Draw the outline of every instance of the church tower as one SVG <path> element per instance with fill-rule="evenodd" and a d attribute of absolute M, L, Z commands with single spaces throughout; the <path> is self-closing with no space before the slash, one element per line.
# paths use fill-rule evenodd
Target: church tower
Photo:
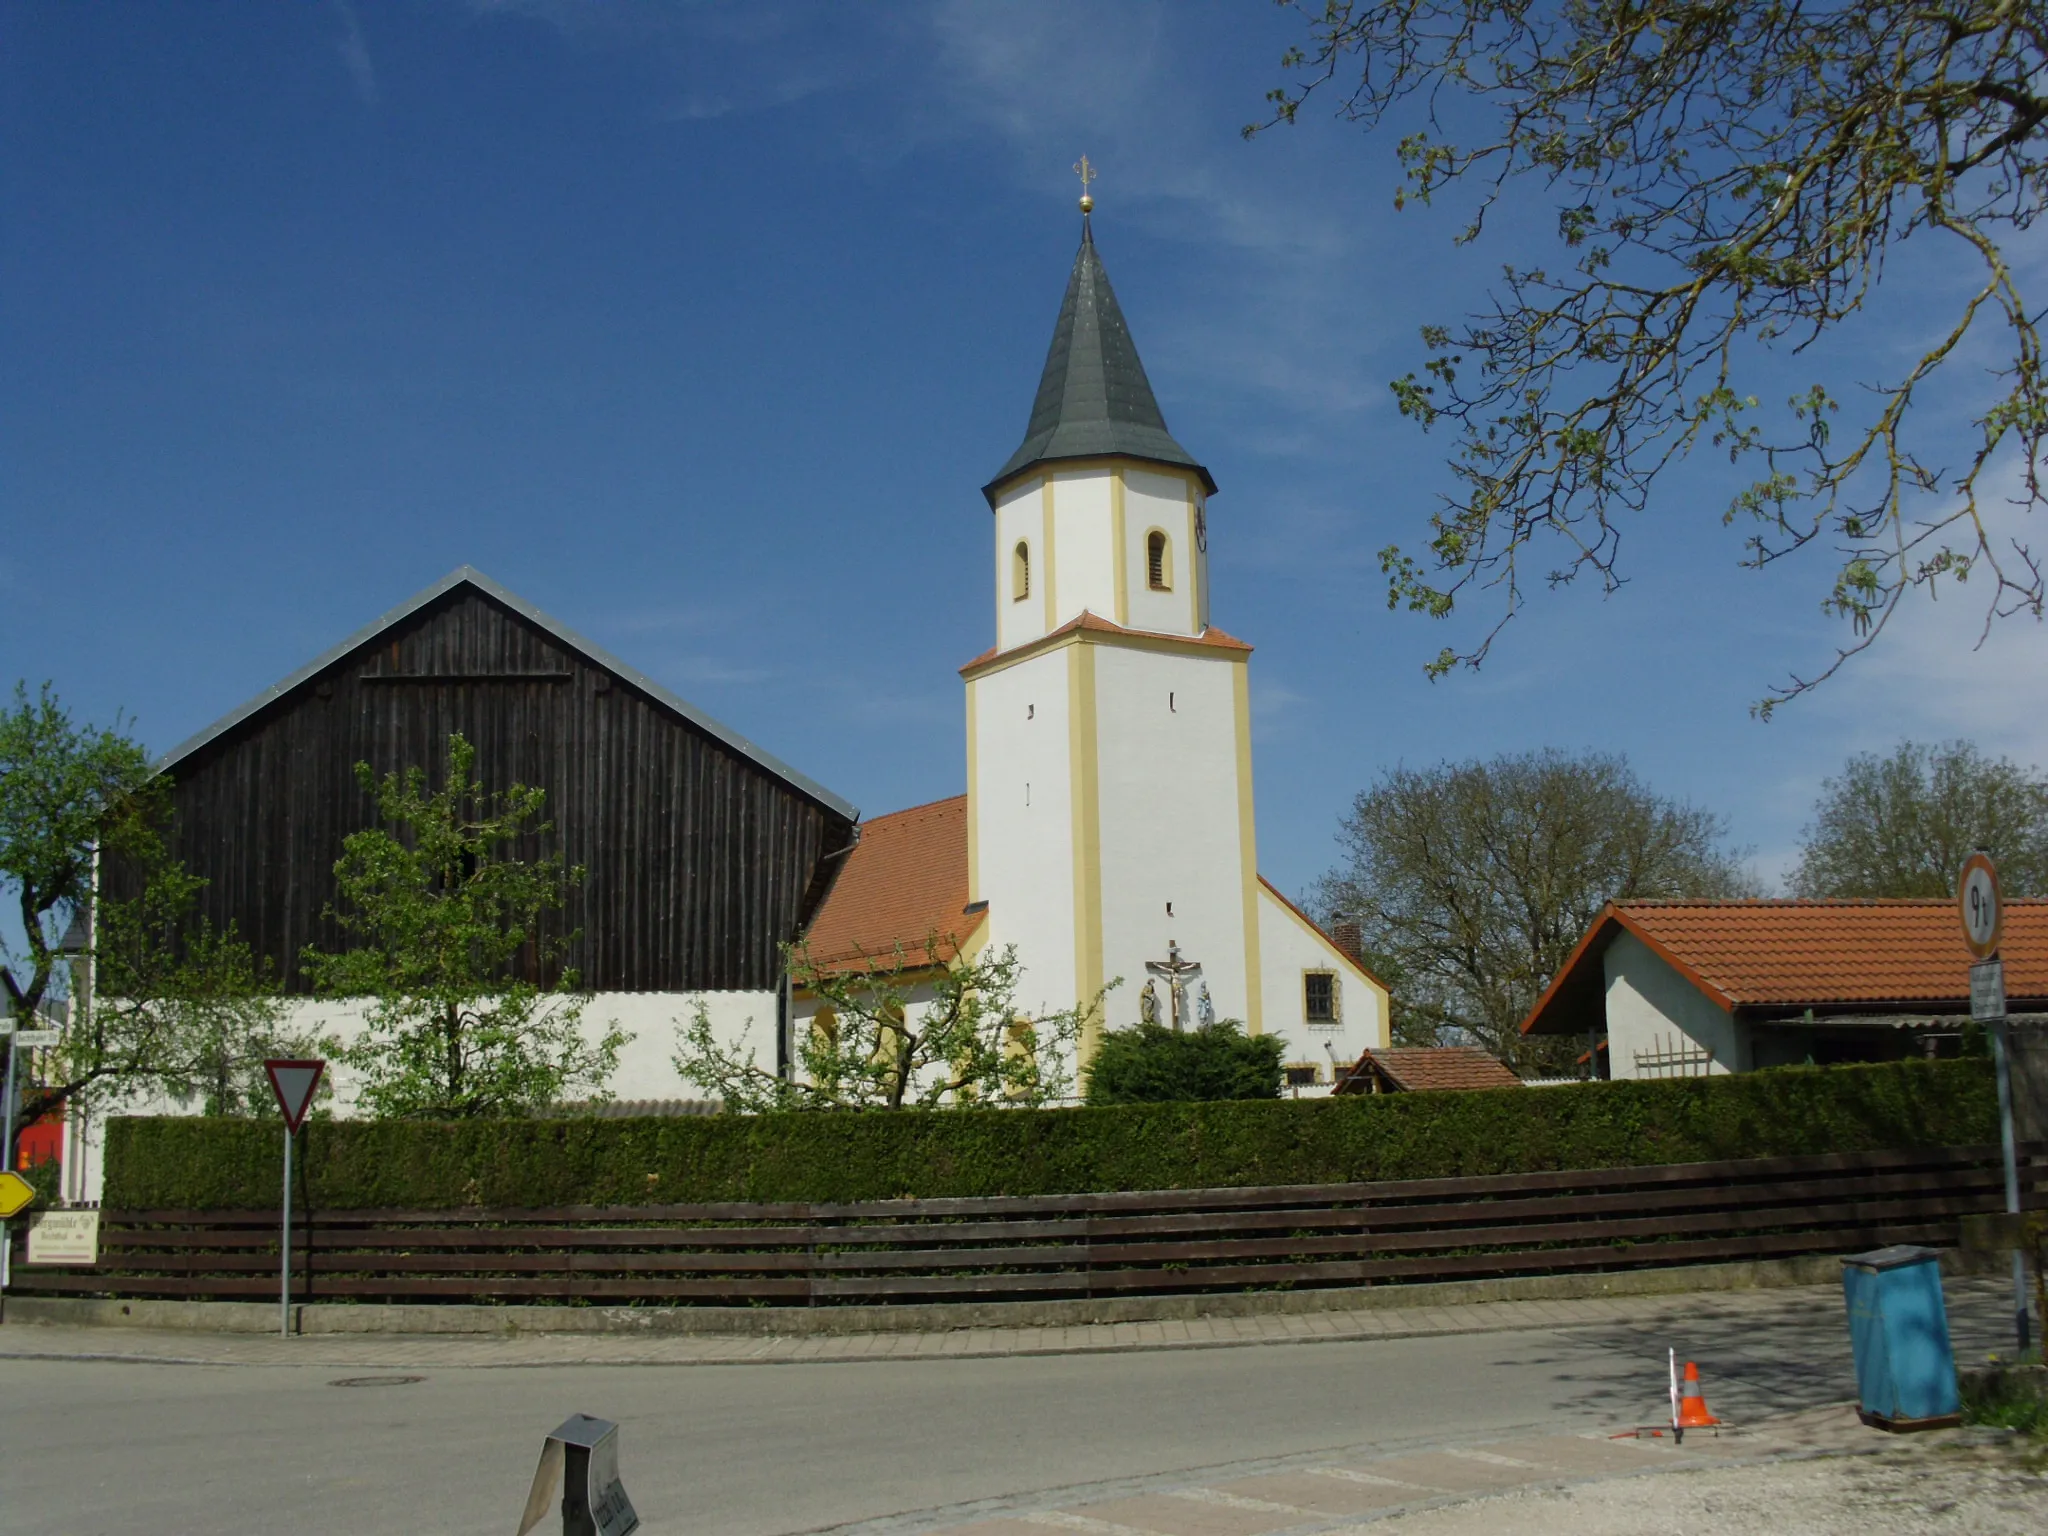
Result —
<path fill-rule="evenodd" d="M 1091 999 L 1108 980 L 1124 979 L 1105 1007 L 1111 1028 L 1137 1019 L 1149 964 L 1177 955 L 1203 969 L 1182 1002 L 1184 1022 L 1193 1023 L 1203 985 L 1213 1014 L 1262 1031 L 1261 904 L 1254 831 L 1248 676 L 1251 647 L 1210 625 L 1207 509 L 1215 480 L 1169 433 L 1088 226 L 1085 200 L 1083 232 L 1022 444 L 983 490 L 993 516 L 994 647 L 961 670 L 966 685 L 968 879 L 972 911 L 986 903 L 988 942 L 1016 945 L 1025 970 L 1021 1001 L 1052 1009 Z M 1170 1019 L 1171 989 L 1161 988 L 1158 1017 Z"/>

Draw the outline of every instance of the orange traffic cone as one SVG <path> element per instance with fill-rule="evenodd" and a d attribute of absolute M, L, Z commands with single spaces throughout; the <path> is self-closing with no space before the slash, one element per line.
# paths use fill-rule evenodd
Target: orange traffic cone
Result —
<path fill-rule="evenodd" d="M 1688 1361 L 1685 1365 L 1674 1418 L 1674 1429 L 1679 1430 L 1716 1427 L 1722 1422 L 1709 1411 L 1703 1395 L 1696 1363 Z"/>

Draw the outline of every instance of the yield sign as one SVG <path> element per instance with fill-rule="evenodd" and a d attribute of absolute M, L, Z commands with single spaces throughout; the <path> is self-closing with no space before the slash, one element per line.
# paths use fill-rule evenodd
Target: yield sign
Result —
<path fill-rule="evenodd" d="M 18 1214 L 34 1202 L 36 1195 L 34 1187 L 16 1172 L 0 1172 L 0 1220 L 8 1219 Z"/>
<path fill-rule="evenodd" d="M 265 1070 L 285 1119 L 289 1131 L 295 1132 L 303 1122 L 310 1107 L 325 1066 L 324 1060 L 271 1059 L 264 1062 Z"/>

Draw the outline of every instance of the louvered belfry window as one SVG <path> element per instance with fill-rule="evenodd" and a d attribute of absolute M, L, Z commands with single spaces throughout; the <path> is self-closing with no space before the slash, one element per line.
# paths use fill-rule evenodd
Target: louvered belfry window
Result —
<path fill-rule="evenodd" d="M 1029 596 L 1030 584 L 1030 559 L 1028 543 L 1020 540 L 1013 552 L 1013 600 L 1023 600 Z"/>
<path fill-rule="evenodd" d="M 1167 538 L 1163 531 L 1154 530 L 1148 535 L 1147 548 L 1148 584 L 1151 590 L 1165 591 L 1171 588 Z"/>

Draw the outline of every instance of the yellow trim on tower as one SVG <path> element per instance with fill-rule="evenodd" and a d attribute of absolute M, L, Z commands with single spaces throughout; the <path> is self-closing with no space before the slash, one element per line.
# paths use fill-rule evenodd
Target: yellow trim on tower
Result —
<path fill-rule="evenodd" d="M 1259 881 L 1257 873 L 1248 658 L 1241 658 L 1232 676 L 1236 736 L 1239 833 L 1242 876 L 1247 988 L 1246 1033 L 1256 1036 L 1262 1032 L 1262 988 L 1259 907 Z"/>
<path fill-rule="evenodd" d="M 970 903 L 983 899 L 980 886 L 978 852 L 977 693 L 975 679 L 967 679 L 965 686 L 966 749 L 968 895 Z"/>
<path fill-rule="evenodd" d="M 1116 467 L 1111 470 L 1111 502 L 1113 547 L 1114 621 L 1120 625 L 1128 625 L 1128 607 L 1125 481 L 1123 468 Z"/>
<path fill-rule="evenodd" d="M 1054 476 L 1048 473 L 1043 479 L 1041 491 L 1042 525 L 1042 549 L 1044 604 L 1044 628 L 1048 633 L 1057 627 L 1055 535 L 1054 488 Z"/>
<path fill-rule="evenodd" d="M 1090 644 L 1077 644 L 1068 651 L 1069 734 L 1077 1004 L 1089 1004 L 1103 985 L 1102 881 L 1095 650 Z M 1091 1017 L 1084 1025 L 1078 1059 L 1085 1063 L 1091 1056 L 1101 1032 L 1101 1020 Z"/>
<path fill-rule="evenodd" d="M 1190 552 L 1190 565 L 1189 578 L 1186 584 L 1189 600 L 1189 633 L 1199 635 L 1202 631 L 1200 610 L 1199 583 L 1195 573 L 1193 555 L 1197 552 L 1198 544 L 1194 534 L 1198 491 L 1194 481 L 1191 477 L 1185 482 L 1187 515 L 1185 548 Z"/>
<path fill-rule="evenodd" d="M 1184 655 L 1236 662 L 1248 657 L 1250 646 L 1220 645 L 1214 641 L 1156 631 L 1128 630 L 1118 633 L 1098 629 L 1084 630 L 1070 623 L 1052 634 L 1036 637 L 961 668 L 962 677 L 981 678 L 1063 646 L 1083 642 L 1176 655 Z"/>

